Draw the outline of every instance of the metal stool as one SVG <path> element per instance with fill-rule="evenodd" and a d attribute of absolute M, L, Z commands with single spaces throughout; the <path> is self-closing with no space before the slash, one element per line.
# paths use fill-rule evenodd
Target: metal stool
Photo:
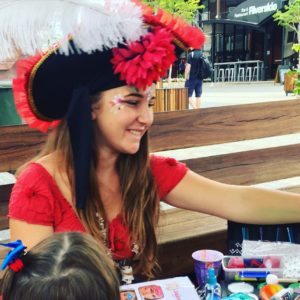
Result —
<path fill-rule="evenodd" d="M 234 81 L 234 68 L 226 68 L 225 73 L 225 79 L 227 78 L 228 81 Z"/>
<path fill-rule="evenodd" d="M 246 69 L 246 73 L 245 80 L 247 80 L 247 78 L 250 82 L 252 79 L 252 67 L 247 67 Z"/>
<path fill-rule="evenodd" d="M 239 67 L 238 71 L 237 80 L 238 81 L 240 81 L 242 78 L 242 81 L 245 81 L 245 68 L 243 67 Z"/>
<path fill-rule="evenodd" d="M 256 65 L 253 69 L 253 81 L 255 77 L 258 82 L 259 78 L 259 69 Z"/>
<path fill-rule="evenodd" d="M 216 81 L 220 81 L 220 77 L 221 78 L 223 83 L 225 80 L 225 70 L 223 68 L 219 68 L 218 72 L 217 79 Z"/>

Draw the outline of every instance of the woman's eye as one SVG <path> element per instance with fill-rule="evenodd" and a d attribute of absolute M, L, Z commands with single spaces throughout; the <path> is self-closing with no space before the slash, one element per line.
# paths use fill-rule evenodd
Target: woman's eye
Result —
<path fill-rule="evenodd" d="M 138 101 L 134 100 L 124 100 L 123 102 L 132 106 L 136 106 L 138 103 Z"/>

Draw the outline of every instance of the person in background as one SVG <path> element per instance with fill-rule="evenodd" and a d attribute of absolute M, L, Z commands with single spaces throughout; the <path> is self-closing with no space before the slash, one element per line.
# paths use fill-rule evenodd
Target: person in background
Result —
<path fill-rule="evenodd" d="M 178 74 L 179 76 L 177 77 L 183 76 L 184 78 L 185 70 L 185 66 L 186 64 L 184 59 L 180 59 L 180 61 L 178 65 Z"/>
<path fill-rule="evenodd" d="M 59 46 L 43 55 L 31 57 L 18 63 L 18 75 L 13 82 L 14 97 L 19 111 L 30 126 L 44 131 L 51 130 L 46 143 L 39 155 L 20 169 L 11 196 L 9 207 L 10 230 L 12 239 L 22 239 L 29 248 L 58 231 L 76 231 L 87 232 L 107 247 L 107 251 L 123 274 L 124 281 L 130 278 L 154 278 L 157 264 L 157 244 L 156 231 L 159 215 L 160 201 L 185 209 L 209 214 L 242 223 L 285 223 L 300 221 L 300 195 L 254 187 L 229 185 L 208 179 L 188 169 L 186 165 L 173 159 L 149 154 L 148 130 L 153 122 L 153 106 L 155 102 L 155 84 L 161 76 L 165 76 L 170 66 L 175 60 L 175 44 L 200 49 L 204 42 L 204 34 L 198 29 L 190 26 L 181 19 L 161 11 L 154 13 L 148 8 L 139 10 L 131 0 L 127 2 L 124 9 L 117 7 L 118 0 L 110 11 L 105 7 L 104 17 L 109 18 L 109 27 L 117 37 L 114 44 L 110 34 L 100 26 L 96 31 L 106 43 L 90 52 L 80 51 L 76 45 L 77 32 L 66 48 L 73 50 L 65 56 Z M 84 28 L 89 22 L 81 24 L 80 28 L 84 33 L 86 48 L 87 37 Z M 18 11 L 15 6 L 8 16 Z M 93 1 L 93 7 L 102 3 Z M 138 17 L 134 19 L 133 12 L 137 12 Z M 46 5 L 44 1 L 38 12 Z M 30 14 L 31 21 L 35 14 Z M 63 15 L 62 23 L 67 16 Z"/>
<path fill-rule="evenodd" d="M 80 300 L 84 299 L 95 300 L 120 300 L 119 283 L 117 274 L 114 267 L 113 261 L 107 256 L 105 248 L 98 243 L 90 235 L 77 232 L 65 232 L 63 233 L 57 233 L 40 242 L 29 251 L 24 253 L 25 248 L 20 241 L 13 243 L 9 243 L 8 246 L 15 245 L 14 254 L 7 262 L 7 267 L 1 281 L 1 294 L 4 300 L 73 300 Z"/>
<path fill-rule="evenodd" d="M 192 49 L 192 51 L 188 54 L 187 61 L 185 69 L 184 77 L 186 81 L 185 87 L 189 88 L 188 89 L 189 105 L 190 103 L 191 108 L 200 108 L 203 83 L 203 79 L 201 75 L 201 70 L 203 66 L 202 62 L 203 60 L 203 55 L 200 49 Z M 195 100 L 194 102 L 193 95 L 195 92 Z"/>

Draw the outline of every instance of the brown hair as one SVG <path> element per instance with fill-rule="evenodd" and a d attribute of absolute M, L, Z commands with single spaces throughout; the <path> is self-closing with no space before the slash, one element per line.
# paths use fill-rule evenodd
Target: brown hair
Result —
<path fill-rule="evenodd" d="M 120 299 L 118 278 L 113 265 L 113 261 L 105 254 L 105 248 L 101 246 L 90 235 L 77 232 L 66 232 L 62 233 L 56 233 L 41 242 L 31 249 L 28 253 L 21 257 L 24 265 L 22 269 L 16 273 L 9 268 L 6 269 L 1 282 L 1 293 L 4 300 L 17 300 L 21 299 L 26 300 L 38 299 L 47 300 L 79 300 L 83 299 L 96 300 L 118 300 Z"/>
<path fill-rule="evenodd" d="M 136 243 L 139 247 L 139 251 L 138 260 L 133 271 L 149 278 L 154 277 L 154 271 L 157 266 L 156 260 L 157 248 L 157 243 L 155 231 L 158 220 L 159 212 L 159 201 L 156 186 L 150 168 L 149 155 L 148 132 L 142 137 L 139 150 L 134 154 L 120 154 L 117 162 L 116 169 L 119 176 L 123 203 L 122 217 L 124 222 L 128 228 L 131 238 L 130 243 Z M 58 150 L 60 159 L 56 160 L 58 169 L 67 174 L 73 197 L 73 203 L 75 203 L 74 173 L 71 145 L 66 121 L 62 121 L 59 126 L 50 133 L 44 147 L 36 159 Z M 105 214 L 98 188 L 96 169 L 98 160 L 95 139 L 93 137 L 92 148 L 92 158 L 90 174 L 90 185 L 88 199 L 84 209 L 77 209 L 78 215 L 88 231 L 97 239 L 101 241 L 101 234 L 96 214 L 96 210 L 105 219 Z M 96 103 L 101 100 L 101 93 L 91 97 L 92 103 Z"/>

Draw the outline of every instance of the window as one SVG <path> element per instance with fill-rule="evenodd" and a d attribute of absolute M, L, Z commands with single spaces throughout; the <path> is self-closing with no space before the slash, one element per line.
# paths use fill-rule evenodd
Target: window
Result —
<path fill-rule="evenodd" d="M 296 33 L 293 31 L 289 31 L 287 35 L 287 43 L 292 43 L 296 42 Z"/>

